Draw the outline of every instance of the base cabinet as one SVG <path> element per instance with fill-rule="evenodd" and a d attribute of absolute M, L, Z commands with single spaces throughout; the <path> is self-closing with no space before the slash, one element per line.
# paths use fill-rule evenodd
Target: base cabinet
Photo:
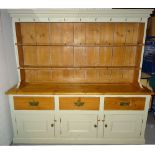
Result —
<path fill-rule="evenodd" d="M 120 98 L 116 99 L 111 97 L 108 101 L 103 100 L 103 96 L 99 100 L 99 98 L 92 100 L 94 102 L 85 102 L 87 101 L 91 101 L 92 98 L 87 97 L 83 98 L 85 99 L 77 97 L 75 101 L 71 98 L 72 107 L 77 110 L 71 110 L 68 105 L 70 99 L 59 101 L 58 98 L 53 98 L 52 103 L 55 108 L 50 110 L 43 108 L 44 102 L 44 98 L 38 97 L 34 97 L 31 99 L 25 97 L 22 99 L 20 98 L 19 102 L 12 100 L 15 106 L 11 106 L 12 108 L 12 118 L 14 130 L 14 137 L 13 142 L 18 144 L 22 143 L 29 144 L 144 144 L 144 134 L 146 123 L 148 106 L 149 104 L 144 96 L 143 99 L 139 98 L 133 98 L 136 104 L 126 104 L 132 101 L 130 97 Z M 51 99 L 49 95 L 45 100 L 45 103 L 51 104 Z M 143 105 L 143 111 L 136 108 L 130 109 L 135 106 L 139 108 L 139 105 Z M 85 105 L 85 103 L 89 103 L 90 106 L 85 109 L 80 108 Z M 98 105 L 97 110 L 88 109 L 95 105 L 93 104 Z M 65 101 L 63 105 L 65 109 L 61 109 L 59 104 Z M 106 108 L 103 103 L 109 104 L 108 106 L 113 108 Z M 17 108 L 17 103 L 21 108 Z M 28 104 L 32 102 L 36 104 Z M 100 104 L 97 103 L 100 101 Z M 26 107 L 22 105 L 26 105 Z M 119 109 L 122 108 L 122 110 Z"/>
<path fill-rule="evenodd" d="M 55 133 L 54 119 L 54 115 L 50 114 L 52 113 L 50 112 L 43 113 L 38 111 L 34 112 L 26 111 L 28 112 L 18 113 L 15 116 L 15 123 L 16 127 L 17 137 L 22 138 L 49 138 L 54 137 Z"/>
<path fill-rule="evenodd" d="M 61 131 L 61 136 L 67 138 L 96 138 L 97 136 L 97 115 L 95 114 L 65 114 L 61 116 L 61 121 L 60 125 Z"/>
<path fill-rule="evenodd" d="M 143 119 L 142 121 L 142 115 L 138 114 L 107 114 L 106 116 L 105 114 L 104 131 L 104 137 L 109 138 L 137 138 L 141 136 L 142 128 Z"/>

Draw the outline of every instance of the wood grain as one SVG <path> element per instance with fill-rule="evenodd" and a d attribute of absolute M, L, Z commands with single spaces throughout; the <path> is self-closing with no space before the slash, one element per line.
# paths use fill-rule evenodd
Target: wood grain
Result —
<path fill-rule="evenodd" d="M 138 72 L 137 68 L 140 66 L 142 46 L 143 42 L 144 24 L 136 22 L 134 23 L 123 23 L 119 22 L 107 23 L 41 23 L 16 23 L 16 32 L 20 66 L 22 68 L 21 75 L 21 79 L 27 82 L 33 83 L 38 82 L 42 83 L 46 82 L 59 83 L 61 82 L 68 83 L 66 82 L 77 83 L 138 83 Z M 29 68 L 25 68 L 27 65 Z M 44 68 L 44 71 L 41 69 Z"/>
<path fill-rule="evenodd" d="M 104 110 L 144 110 L 145 102 L 145 98 L 137 98 L 139 97 L 135 98 L 134 97 L 132 98 L 126 98 L 128 97 L 122 98 L 124 97 L 117 98 L 113 97 L 115 98 L 106 97 L 104 100 Z M 127 103 L 127 105 L 124 105 L 124 106 L 120 104 L 124 104 L 122 103 Z"/>
<path fill-rule="evenodd" d="M 78 97 L 67 97 L 69 98 L 64 97 L 60 97 L 59 100 L 59 109 L 62 110 L 99 110 L 100 100 L 100 98 L 96 97 L 97 98 L 93 97 L 87 98 L 82 97 L 76 98 Z M 79 99 L 81 103 L 82 102 L 85 103 L 81 106 L 78 106 L 75 104 Z"/>
<path fill-rule="evenodd" d="M 49 98 L 43 97 L 14 97 L 14 109 L 17 110 L 54 110 L 54 98 L 50 97 Z M 38 105 L 34 106 L 30 105 L 30 103 L 28 103 L 33 101 L 38 102 Z"/>

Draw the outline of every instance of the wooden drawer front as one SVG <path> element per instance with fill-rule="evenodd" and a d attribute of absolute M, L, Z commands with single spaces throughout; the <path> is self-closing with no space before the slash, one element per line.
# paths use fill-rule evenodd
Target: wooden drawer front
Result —
<path fill-rule="evenodd" d="M 60 97 L 59 100 L 59 106 L 60 110 L 99 110 L 100 100 L 100 98 L 96 97 L 79 97 L 81 98 L 75 97 Z"/>
<path fill-rule="evenodd" d="M 109 97 L 105 98 L 104 105 L 104 109 L 107 110 L 144 110 L 145 102 L 145 98 L 125 98 L 119 97 L 121 98 L 114 98 L 116 97 L 112 98 Z"/>
<path fill-rule="evenodd" d="M 50 97 L 46 98 L 47 97 L 14 97 L 14 109 L 17 110 L 53 110 L 54 108 L 54 98 Z"/>

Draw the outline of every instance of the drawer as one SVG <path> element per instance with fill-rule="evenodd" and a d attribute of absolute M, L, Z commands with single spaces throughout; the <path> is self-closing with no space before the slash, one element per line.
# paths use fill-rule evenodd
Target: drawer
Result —
<path fill-rule="evenodd" d="M 60 97 L 59 100 L 59 106 L 60 110 L 99 110 L 100 100 L 100 98 L 98 97 Z"/>
<path fill-rule="evenodd" d="M 144 110 L 145 104 L 145 98 L 136 98 L 138 97 L 132 98 L 124 98 L 122 97 L 118 98 L 112 97 L 114 98 L 110 97 L 106 97 L 104 101 L 104 109 L 107 110 Z"/>
<path fill-rule="evenodd" d="M 54 108 L 54 98 L 50 97 L 46 98 L 47 97 L 14 97 L 14 109 L 17 110 L 53 110 Z"/>

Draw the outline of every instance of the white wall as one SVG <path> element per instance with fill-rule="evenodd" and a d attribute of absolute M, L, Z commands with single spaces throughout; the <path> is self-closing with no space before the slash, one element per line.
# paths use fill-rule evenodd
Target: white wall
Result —
<path fill-rule="evenodd" d="M 16 66 L 13 41 L 13 35 L 12 30 L 11 19 L 8 14 L 7 11 L 8 10 L 0 10 L 0 145 L 8 145 L 11 143 L 12 139 L 12 133 L 13 135 L 10 113 L 8 97 L 9 96 L 5 95 L 5 92 L 17 83 L 18 81 Z"/>

